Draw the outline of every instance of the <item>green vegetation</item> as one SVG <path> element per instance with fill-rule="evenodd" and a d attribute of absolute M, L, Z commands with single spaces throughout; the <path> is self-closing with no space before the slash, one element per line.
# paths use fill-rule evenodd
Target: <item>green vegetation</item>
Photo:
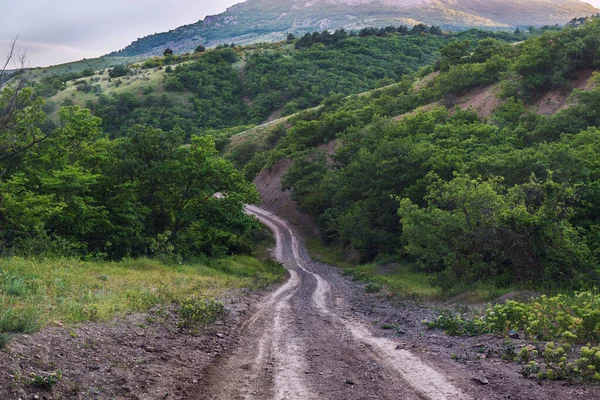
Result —
<path fill-rule="evenodd" d="M 223 318 L 227 315 L 227 310 L 221 301 L 213 299 L 208 299 L 204 297 L 197 298 L 199 297 L 194 296 L 183 300 L 180 304 L 179 314 L 181 321 L 180 326 L 184 327 L 205 326 L 215 322 Z"/>
<path fill-rule="evenodd" d="M 444 311 L 436 320 L 424 323 L 430 328 L 442 328 L 449 335 L 476 335 L 484 333 L 497 333 L 506 335 L 510 332 L 523 331 L 527 338 L 535 342 L 548 341 L 543 347 L 531 345 L 523 347 L 518 351 L 515 344 L 507 338 L 498 353 L 503 359 L 520 363 L 523 377 L 553 380 L 571 380 L 579 382 L 600 382 L 600 348 L 589 345 L 581 347 L 577 353 L 574 344 L 590 342 L 598 343 L 600 336 L 599 298 L 597 294 L 588 292 L 581 292 L 571 296 L 559 295 L 552 297 L 543 296 L 530 302 L 521 302 L 511 301 L 488 308 L 484 315 L 471 317 Z M 555 344 L 552 340 L 559 340 L 562 344 Z"/>
<path fill-rule="evenodd" d="M 0 333 L 30 333 L 51 324 L 61 323 L 68 324 L 90 321 L 105 321 L 134 312 L 143 312 L 154 306 L 178 303 L 182 308 L 181 314 L 183 322 L 200 322 L 223 314 L 216 308 L 209 313 L 202 313 L 195 305 L 190 315 L 186 310 L 201 297 L 212 298 L 223 295 L 225 291 L 237 288 L 260 289 L 279 281 L 284 276 L 284 269 L 279 264 L 261 261 L 249 256 L 235 256 L 219 259 L 206 258 L 184 263 L 161 262 L 155 259 L 128 259 L 118 262 L 94 262 L 63 258 L 41 260 L 13 257 L 0 258 Z M 19 290 L 12 290 L 18 280 Z"/>
<path fill-rule="evenodd" d="M 17 97 L 15 124 L 0 132 L 7 146 L 0 149 L 0 165 L 3 169 L 3 178 L 0 182 L 1 199 L 0 204 L 0 249 L 6 254 L 29 255 L 82 255 L 93 258 L 109 257 L 115 259 L 133 256 L 154 255 L 185 257 L 204 254 L 216 256 L 252 252 L 251 233 L 258 225 L 243 213 L 243 204 L 257 200 L 257 193 L 228 162 L 219 156 L 211 137 L 193 137 L 189 146 L 183 146 L 186 135 L 180 128 L 169 132 L 138 125 L 132 127 L 125 138 L 110 140 L 102 136 L 99 119 L 90 115 L 89 111 L 75 107 L 64 107 L 59 114 L 59 126 L 55 128 L 50 124 L 31 129 L 30 124 L 45 124 L 41 100 L 29 101 L 29 90 L 25 87 Z M 9 89 L 3 92 L 3 98 L 10 99 L 13 92 Z M 18 119 L 20 111 L 29 119 Z"/>
<path fill-rule="evenodd" d="M 476 335 L 484 333 L 496 333 L 504 335 L 508 335 L 510 331 L 522 331 L 529 340 L 536 341 L 549 341 L 556 340 L 574 343 L 600 342 L 600 298 L 597 294 L 589 292 L 579 292 L 573 295 L 560 294 L 550 297 L 544 295 L 529 302 L 506 301 L 506 303 L 488 307 L 484 315 L 471 317 L 445 312 L 433 321 L 426 323 L 428 327 L 444 329 L 449 335 Z"/>
<path fill-rule="evenodd" d="M 244 213 L 244 204 L 257 201 L 257 192 L 230 163 L 219 155 L 212 135 L 197 136 L 176 127 L 167 131 L 142 124 L 131 124 L 123 136 L 112 139 L 102 129 L 102 120 L 79 106 L 63 106 L 51 117 L 52 111 L 36 92 L 63 90 L 67 79 L 74 78 L 77 90 L 88 96 L 87 86 L 97 78 L 91 69 L 79 73 L 42 80 L 31 87 L 25 74 L 18 74 L 0 91 L 0 347 L 4 347 L 12 334 L 34 332 L 48 325 L 100 321 L 173 303 L 187 306 L 194 298 L 222 296 L 226 290 L 238 288 L 262 289 L 280 280 L 285 272 L 279 264 L 254 258 L 265 258 L 263 246 L 267 235 L 257 221 Z M 187 316 L 182 310 L 182 321 L 209 322 L 216 309 L 207 306 Z M 60 375 L 34 377 L 31 384 L 50 389 Z M 134 74 L 128 67 L 116 67 L 109 72 L 114 76 Z"/>
<path fill-rule="evenodd" d="M 597 226 L 600 222 L 595 204 L 599 155 L 597 151 L 600 96 L 596 74 L 588 91 L 574 90 L 568 108 L 548 116 L 533 114 L 529 105 L 549 90 L 565 90 L 576 75 L 600 66 L 600 20 L 592 18 L 578 28 L 568 27 L 558 32 L 548 32 L 514 46 L 489 37 L 477 42 L 451 41 L 442 51 L 437 73 L 415 84 L 412 78 L 362 96 L 329 97 L 321 107 L 292 116 L 286 122 L 288 131 L 271 151 L 259 151 L 243 170 L 248 179 L 284 156 L 295 160 L 283 181 L 301 208 L 315 218 L 326 243 L 344 248 L 347 254 L 357 253 L 361 262 L 396 257 L 399 265 L 411 265 L 431 277 L 431 282 L 448 294 L 481 285 L 502 291 L 514 285 L 552 291 L 591 288 L 599 282 Z M 472 88 L 494 84 L 500 86 L 502 98 L 489 119 L 481 119 L 473 110 L 448 110 L 440 105 L 416 112 L 417 107 L 463 94 Z M 318 147 L 334 140 L 336 151 L 332 157 Z M 425 69 L 422 77 L 433 70 Z"/>
<path fill-rule="evenodd" d="M 232 129 L 260 123 L 267 119 L 317 106 L 326 98 L 362 92 L 396 82 L 406 74 L 435 61 L 440 48 L 455 38 L 476 42 L 481 39 L 492 37 L 503 42 L 514 42 L 539 33 L 539 30 L 518 34 L 503 32 L 495 33 L 475 30 L 454 34 L 443 34 L 440 29 L 419 24 L 410 29 L 404 26 L 381 29 L 366 28 L 358 32 L 316 32 L 289 43 L 264 44 L 245 47 L 222 45 L 213 50 L 180 55 L 167 54 L 163 57 L 153 57 L 127 67 L 123 64 L 89 77 L 66 75 L 45 77 L 36 83 L 36 91 L 47 96 L 53 95 L 47 107 L 55 109 L 58 105 L 77 105 L 86 107 L 103 120 L 103 130 L 113 138 L 126 136 L 129 129 L 136 124 L 143 124 L 168 131 L 180 127 L 190 136 L 196 134 L 202 135 L 213 129 Z"/>
<path fill-rule="evenodd" d="M 391 263 L 387 260 L 383 260 L 360 265 L 346 261 L 343 250 L 336 246 L 326 246 L 318 239 L 308 240 L 308 246 L 312 256 L 321 261 L 342 268 L 344 275 L 351 277 L 355 281 L 365 283 L 365 292 L 377 293 L 384 289 L 388 294 L 403 298 L 432 300 L 440 298 L 442 292 L 429 282 L 427 274 L 417 271 L 409 266 L 401 266 Z"/>

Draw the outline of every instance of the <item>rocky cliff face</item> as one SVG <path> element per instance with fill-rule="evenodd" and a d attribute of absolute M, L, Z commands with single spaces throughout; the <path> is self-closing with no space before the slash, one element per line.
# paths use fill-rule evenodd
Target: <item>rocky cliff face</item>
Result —
<path fill-rule="evenodd" d="M 132 56 L 161 54 L 167 46 L 179 52 L 191 51 L 199 44 L 211 46 L 221 43 L 232 43 L 245 44 L 254 42 L 283 40 L 289 31 L 298 34 L 318 30 L 343 28 L 349 30 L 356 30 L 369 26 L 376 27 L 405 24 L 409 26 L 420 23 L 456 30 L 477 27 L 491 29 L 512 29 L 518 26 L 563 24 L 575 17 L 590 15 L 600 12 L 590 5 L 578 0 L 250 0 L 233 6 L 220 15 L 206 17 L 204 21 L 181 27 L 171 31 L 150 36 L 137 40 L 124 49 L 110 55 Z"/>

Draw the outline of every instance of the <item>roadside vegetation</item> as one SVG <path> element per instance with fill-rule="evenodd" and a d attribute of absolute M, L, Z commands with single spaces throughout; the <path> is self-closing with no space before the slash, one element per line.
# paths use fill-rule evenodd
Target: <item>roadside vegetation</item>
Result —
<path fill-rule="evenodd" d="M 0 93 L 0 345 L 5 346 L 12 334 L 33 332 L 53 324 L 71 324 L 90 321 L 106 321 L 129 313 L 146 311 L 155 305 L 181 304 L 181 318 L 187 326 L 208 323 L 222 314 L 213 298 L 235 288 L 262 289 L 284 277 L 283 267 L 267 259 L 264 247 L 269 236 L 257 221 L 244 213 L 244 204 L 257 201 L 257 191 L 229 162 L 220 156 L 211 136 L 189 136 L 180 128 L 167 131 L 139 124 L 131 127 L 124 138 L 110 139 L 102 129 L 102 120 L 79 106 L 62 106 L 54 120 L 45 107 L 45 101 L 28 82 L 26 74 L 17 74 Z M 78 77 L 89 76 L 94 72 L 84 71 Z"/>

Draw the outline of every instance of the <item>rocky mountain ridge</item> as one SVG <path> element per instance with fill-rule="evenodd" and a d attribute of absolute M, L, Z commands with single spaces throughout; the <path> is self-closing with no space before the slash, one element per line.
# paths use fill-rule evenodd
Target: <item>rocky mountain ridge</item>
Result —
<path fill-rule="evenodd" d="M 339 29 L 356 30 L 370 26 L 378 27 L 403 24 L 411 26 L 420 23 L 439 26 L 444 29 L 459 30 L 475 27 L 490 29 L 512 29 L 519 27 L 564 24 L 574 17 L 597 14 L 600 10 L 578 0 L 414 0 L 248 0 L 231 7 L 221 14 L 207 17 L 197 23 L 138 39 L 121 51 L 109 54 L 113 56 L 159 55 L 167 46 L 178 52 L 192 51 L 197 45 L 213 46 L 223 43 L 247 44 L 257 42 L 282 40 L 290 32 L 297 34 L 327 29 L 332 30 Z"/>

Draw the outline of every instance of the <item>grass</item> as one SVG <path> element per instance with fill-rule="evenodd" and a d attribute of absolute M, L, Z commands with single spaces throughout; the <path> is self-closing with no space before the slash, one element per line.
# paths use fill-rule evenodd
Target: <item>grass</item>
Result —
<path fill-rule="evenodd" d="M 342 249 L 336 247 L 324 245 L 319 239 L 310 239 L 307 244 L 310 252 L 313 257 L 328 264 L 339 266 L 344 272 L 344 273 L 353 277 L 353 279 L 363 281 L 367 283 L 366 290 L 373 292 L 374 285 L 380 285 L 388 292 L 400 297 L 408 298 L 429 299 L 439 299 L 443 297 L 443 294 L 439 288 L 435 287 L 429 283 L 428 275 L 423 273 L 413 271 L 405 267 L 384 268 L 381 263 L 371 263 L 358 265 L 347 262 Z"/>
<path fill-rule="evenodd" d="M 59 325 L 93 321 L 105 321 L 134 312 L 141 312 L 159 304 L 182 302 L 191 296 L 217 297 L 232 289 L 241 288 L 262 288 L 281 280 L 285 271 L 279 264 L 246 256 L 235 256 L 226 258 L 186 264 L 169 264 L 149 259 L 126 260 L 119 262 L 87 262 L 70 259 L 55 259 L 41 260 L 17 258 L 0 258 L 0 333 L 30 333 L 50 325 Z"/>
<path fill-rule="evenodd" d="M 100 70 L 112 67 L 119 64 L 129 64 L 143 59 L 143 57 L 135 56 L 137 57 L 103 57 L 88 59 L 46 67 L 42 67 L 32 68 L 30 71 L 33 79 L 38 79 L 44 76 L 47 76 L 55 74 L 64 74 L 74 72 L 80 72 L 86 69 Z"/>
<path fill-rule="evenodd" d="M 52 115 L 55 119 L 59 109 L 66 101 L 70 101 L 75 105 L 85 108 L 88 101 L 96 102 L 101 94 L 107 96 L 114 94 L 131 93 L 136 94 L 139 99 L 143 99 L 145 90 L 151 87 L 153 95 L 158 96 L 166 95 L 173 103 L 184 108 L 189 107 L 193 94 L 190 92 L 174 92 L 164 91 L 163 84 L 165 73 L 164 68 L 152 68 L 148 69 L 134 69 L 133 74 L 114 79 L 110 79 L 108 75 L 108 69 L 96 70 L 96 74 L 90 77 L 73 80 L 66 83 L 66 88 L 47 100 L 49 103 L 54 104 L 54 111 Z M 77 90 L 76 83 L 86 82 L 92 86 L 100 86 L 100 91 L 96 93 L 92 91 L 87 93 Z M 173 69 L 177 65 L 172 65 Z"/>
<path fill-rule="evenodd" d="M 310 239 L 307 244 L 309 251 L 314 258 L 326 263 L 340 267 L 346 275 L 351 276 L 353 280 L 366 282 L 365 291 L 369 293 L 378 293 L 380 288 L 393 295 L 404 298 L 427 300 L 445 300 L 452 299 L 454 303 L 477 304 L 495 299 L 518 288 L 498 288 L 491 284 L 484 283 L 468 286 L 462 286 L 448 292 L 432 284 L 427 273 L 416 271 L 411 266 L 385 262 L 373 262 L 359 265 L 347 261 L 343 249 L 335 246 L 326 246 L 318 239 Z"/>

